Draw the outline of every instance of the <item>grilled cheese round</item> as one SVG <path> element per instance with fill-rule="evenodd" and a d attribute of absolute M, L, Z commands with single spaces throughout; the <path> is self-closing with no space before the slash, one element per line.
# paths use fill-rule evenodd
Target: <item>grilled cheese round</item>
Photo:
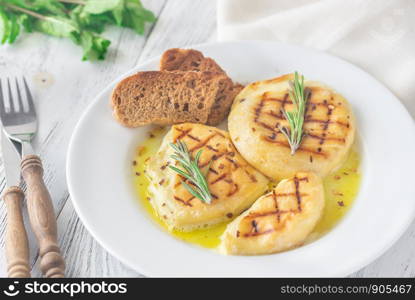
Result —
<path fill-rule="evenodd" d="M 293 73 L 273 79 L 252 83 L 244 88 L 235 99 L 228 120 L 228 126 L 230 135 L 234 144 L 243 157 L 253 166 L 267 176 L 275 180 L 279 180 L 291 177 L 298 171 L 311 171 L 323 177 L 338 168 L 345 159 L 355 137 L 355 122 L 352 112 L 346 99 L 330 88 L 318 82 L 305 80 L 305 86 L 311 92 L 307 102 L 303 129 L 305 134 L 299 148 L 292 156 L 290 146 L 285 135 L 281 132 L 281 128 L 290 128 L 282 110 L 291 111 L 294 107 L 289 95 L 289 82 L 294 79 Z"/>

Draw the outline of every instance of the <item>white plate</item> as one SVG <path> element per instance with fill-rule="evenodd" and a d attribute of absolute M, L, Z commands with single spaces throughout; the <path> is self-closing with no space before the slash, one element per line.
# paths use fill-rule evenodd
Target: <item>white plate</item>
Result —
<path fill-rule="evenodd" d="M 288 252 L 273 255 L 242 257 L 223 256 L 178 240 L 168 234 L 152 221 L 136 199 L 132 184 L 131 164 L 134 149 L 145 136 L 146 128 L 128 129 L 119 125 L 112 117 L 109 101 L 110 93 L 116 82 L 126 76 L 139 70 L 157 69 L 159 57 L 154 58 L 117 79 L 102 92 L 89 107 L 77 125 L 70 144 L 67 165 L 67 180 L 72 200 L 79 216 L 88 230 L 108 251 L 130 267 L 147 276 L 248 276 L 345 276 L 365 266 L 386 251 L 401 236 L 415 215 L 415 186 L 413 179 L 415 144 L 415 126 L 411 117 L 393 94 L 364 71 L 344 61 L 325 53 L 275 42 L 253 41 L 234 42 L 209 44 L 194 47 L 218 62 L 234 80 L 244 83 L 270 78 L 297 70 L 310 79 L 321 81 L 333 87 L 348 99 L 356 115 L 362 151 L 362 177 L 361 188 L 353 206 L 342 221 L 330 232 L 315 242 Z"/>

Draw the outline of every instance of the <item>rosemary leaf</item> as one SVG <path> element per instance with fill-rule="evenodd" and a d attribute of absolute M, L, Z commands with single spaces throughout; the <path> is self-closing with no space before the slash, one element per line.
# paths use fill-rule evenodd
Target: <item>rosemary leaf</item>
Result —
<path fill-rule="evenodd" d="M 198 165 L 202 152 L 200 149 L 196 154 L 193 160 L 185 142 L 179 141 L 178 140 L 176 144 L 172 143 L 170 145 L 175 152 L 174 154 L 169 157 L 178 162 L 179 162 L 181 169 L 174 166 L 169 166 L 169 168 L 191 182 L 193 186 L 191 186 L 184 181 L 181 182 L 188 192 L 203 202 L 210 204 L 212 200 L 212 196 L 209 190 L 208 184 L 206 179 L 206 175 L 202 173 L 202 172 Z"/>
<path fill-rule="evenodd" d="M 309 89 L 305 88 L 304 81 L 304 76 L 298 74 L 298 72 L 295 72 L 294 77 L 294 81 L 289 81 L 290 89 L 288 93 L 292 102 L 294 107 L 292 111 L 282 110 L 284 116 L 288 122 L 289 128 L 285 127 L 279 127 L 280 130 L 288 140 L 291 150 L 291 155 L 294 155 L 296 151 L 300 146 L 304 135 L 303 128 L 306 106 L 307 101 L 309 96 Z"/>

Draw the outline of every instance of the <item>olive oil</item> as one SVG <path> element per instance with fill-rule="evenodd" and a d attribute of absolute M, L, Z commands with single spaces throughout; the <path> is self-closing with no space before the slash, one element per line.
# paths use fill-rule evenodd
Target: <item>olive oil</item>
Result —
<path fill-rule="evenodd" d="M 227 225 L 231 221 L 216 225 L 207 229 L 201 229 L 190 232 L 183 232 L 176 230 L 168 230 L 167 226 L 162 219 L 157 214 L 151 203 L 151 195 L 148 190 L 150 182 L 145 173 L 145 167 L 147 162 L 157 151 L 167 130 L 163 128 L 156 128 L 149 133 L 149 137 L 141 144 L 137 147 L 133 163 L 133 174 L 134 178 L 133 182 L 140 202 L 153 220 L 175 237 L 184 241 L 204 247 L 214 249 L 220 244 L 220 237 L 225 230 Z M 308 241 L 314 240 L 326 233 L 338 223 L 352 205 L 359 189 L 360 179 L 359 167 L 360 161 L 358 153 L 355 149 L 352 149 L 347 159 L 339 170 L 328 176 L 323 180 L 325 192 L 325 208 L 322 217 Z"/>
<path fill-rule="evenodd" d="M 148 190 L 150 182 L 145 173 L 145 167 L 147 162 L 157 151 L 167 130 L 162 128 L 158 128 L 149 132 L 149 138 L 145 140 L 142 144 L 137 147 L 133 163 L 134 185 L 138 195 L 139 200 L 152 219 L 175 237 L 190 243 L 199 245 L 206 248 L 216 248 L 220 242 L 220 237 L 229 222 L 224 223 L 213 226 L 207 229 L 201 229 L 190 232 L 183 232 L 176 230 L 169 231 L 167 226 L 162 219 L 157 214 L 151 203 L 151 195 Z"/>

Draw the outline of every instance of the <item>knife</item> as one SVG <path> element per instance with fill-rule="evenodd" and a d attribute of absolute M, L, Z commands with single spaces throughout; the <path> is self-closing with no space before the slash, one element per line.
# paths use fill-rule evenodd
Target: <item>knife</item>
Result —
<path fill-rule="evenodd" d="M 21 158 L 15 146 L 5 133 L 3 129 L 0 129 L 1 133 L 1 149 L 6 182 L 7 187 L 3 192 L 2 196 L 7 208 L 7 222 L 5 240 L 8 277 L 30 277 L 29 256 L 29 249 L 27 236 L 23 221 L 21 206 L 24 196 L 23 192 L 19 186 L 20 182 L 20 164 Z"/>

